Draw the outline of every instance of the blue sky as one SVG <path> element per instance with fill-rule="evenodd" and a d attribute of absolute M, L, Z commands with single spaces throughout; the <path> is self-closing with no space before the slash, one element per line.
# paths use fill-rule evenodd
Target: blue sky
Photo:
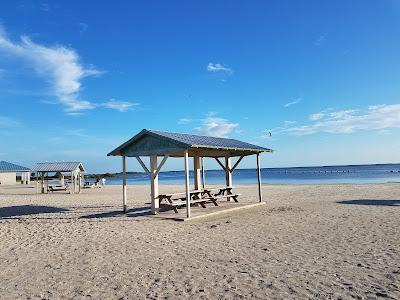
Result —
<path fill-rule="evenodd" d="M 90 172 L 120 171 L 120 159 L 106 157 L 107 153 L 144 128 L 231 137 L 273 148 L 275 153 L 263 155 L 263 166 L 291 166 L 400 162 L 400 1 L 388 1 L 129 1 L 59 1 L 1 1 L 0 9 L 0 159 L 30 166 L 39 161 L 66 160 L 82 160 Z M 182 169 L 182 161 L 172 160 L 166 165 L 166 169 Z M 254 158 L 244 160 L 242 167 L 254 167 Z M 141 170 L 133 160 L 129 164 L 129 170 Z"/>

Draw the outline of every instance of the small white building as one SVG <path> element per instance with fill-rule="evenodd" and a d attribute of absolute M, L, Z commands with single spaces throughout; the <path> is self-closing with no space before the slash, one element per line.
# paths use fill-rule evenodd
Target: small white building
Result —
<path fill-rule="evenodd" d="M 4 161 L 0 161 L 0 185 L 13 185 L 17 184 L 17 176 L 21 176 L 21 182 L 24 184 L 30 184 L 30 178 L 31 170 L 28 168 L 8 162 Z"/>

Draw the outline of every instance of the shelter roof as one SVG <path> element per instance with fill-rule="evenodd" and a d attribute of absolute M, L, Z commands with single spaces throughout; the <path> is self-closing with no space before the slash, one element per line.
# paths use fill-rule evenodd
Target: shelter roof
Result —
<path fill-rule="evenodd" d="M 33 171 L 40 172 L 70 172 L 74 171 L 78 169 L 83 172 L 84 172 L 84 168 L 82 163 L 80 162 L 45 162 L 43 163 L 37 163 L 33 169 Z"/>
<path fill-rule="evenodd" d="M 272 150 L 267 148 L 234 139 L 178 133 L 150 130 L 144 129 L 132 138 L 108 154 L 108 156 L 144 156 L 157 155 L 161 156 L 166 155 L 178 157 L 183 156 L 184 151 L 188 150 L 190 156 L 196 155 L 210 157 L 237 156 L 244 156 L 264 152 L 272 152 Z"/>
<path fill-rule="evenodd" d="M 30 169 L 25 167 L 8 162 L 4 161 L 0 161 L 0 172 L 17 172 L 30 171 Z"/>

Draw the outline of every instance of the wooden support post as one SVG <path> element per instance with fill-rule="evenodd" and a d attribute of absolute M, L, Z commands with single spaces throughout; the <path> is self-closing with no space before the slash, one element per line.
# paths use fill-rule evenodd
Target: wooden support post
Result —
<path fill-rule="evenodd" d="M 41 176 L 42 174 L 41 179 L 41 193 L 44 194 L 44 188 L 45 190 L 44 185 L 44 172 L 41 172 Z"/>
<path fill-rule="evenodd" d="M 78 179 L 78 193 L 81 193 L 81 184 L 82 182 L 81 177 L 81 173 L 79 172 L 77 177 Z"/>
<path fill-rule="evenodd" d="M 198 156 L 194 156 L 193 159 L 194 177 L 194 189 L 196 190 L 200 190 L 201 174 L 200 157 Z"/>
<path fill-rule="evenodd" d="M 127 179 L 126 172 L 126 156 L 122 156 L 122 166 L 123 172 L 122 176 L 123 182 L 123 212 L 126 213 L 127 211 L 127 192 L 126 183 Z"/>
<path fill-rule="evenodd" d="M 188 152 L 189 151 L 185 150 L 184 155 L 184 160 L 185 178 L 185 186 L 186 202 L 186 206 L 187 218 L 190 218 L 191 214 L 190 207 L 190 191 L 189 172 L 189 161 Z"/>
<path fill-rule="evenodd" d="M 154 155 L 150 157 L 150 170 L 151 190 L 151 196 L 152 210 L 152 214 L 156 214 L 159 213 L 159 189 L 158 184 L 157 161 L 157 157 L 158 156 Z"/>
<path fill-rule="evenodd" d="M 36 192 L 38 195 L 39 191 L 39 179 L 38 174 L 40 174 L 36 171 L 35 173 L 36 177 L 35 175 L 36 179 Z"/>
<path fill-rule="evenodd" d="M 232 187 L 232 173 L 230 172 L 231 164 L 231 160 L 229 156 L 226 156 L 225 159 L 225 166 L 226 182 L 226 186 L 228 187 Z M 230 201 L 230 197 L 227 197 L 227 201 Z"/>
<path fill-rule="evenodd" d="M 262 199 L 262 193 L 261 182 L 261 178 L 260 161 L 260 156 L 259 158 L 260 154 L 258 152 L 257 155 L 257 172 L 258 186 L 259 198 L 259 202 L 263 202 Z"/>
<path fill-rule="evenodd" d="M 71 172 L 71 184 L 73 188 L 73 194 L 75 194 L 75 187 L 76 189 L 75 184 L 75 176 L 74 172 Z"/>
<path fill-rule="evenodd" d="M 203 191 L 206 187 L 205 176 L 205 170 L 204 157 L 202 157 L 201 160 L 201 165 L 202 181 L 202 185 Z"/>

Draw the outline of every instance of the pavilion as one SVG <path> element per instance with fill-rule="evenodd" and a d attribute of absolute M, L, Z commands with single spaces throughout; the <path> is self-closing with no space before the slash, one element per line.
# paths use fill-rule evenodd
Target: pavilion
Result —
<path fill-rule="evenodd" d="M 59 176 L 60 184 L 57 188 L 57 190 L 67 190 L 71 193 L 81 192 L 82 182 L 85 170 L 83 164 L 80 162 L 45 162 L 43 163 L 37 163 L 33 169 L 34 172 L 36 172 L 37 193 L 39 193 L 39 176 L 40 178 L 40 193 L 45 193 L 45 184 L 46 186 L 45 178 L 49 173 L 53 173 Z M 71 179 L 71 186 L 67 188 L 64 182 L 65 175 L 69 175 Z M 47 181 L 47 192 L 49 189 L 49 185 Z"/>
<path fill-rule="evenodd" d="M 151 182 L 151 197 L 152 213 L 156 215 L 159 211 L 158 190 L 158 176 L 161 169 L 168 157 L 184 157 L 185 182 L 186 215 L 189 219 L 191 215 L 190 210 L 191 196 L 189 182 L 189 157 L 193 157 L 194 175 L 194 186 L 196 191 L 201 189 L 200 183 L 202 180 L 203 188 L 205 183 L 204 168 L 204 157 L 214 158 L 226 173 L 226 187 L 232 187 L 232 174 L 243 158 L 250 155 L 256 155 L 259 201 L 262 202 L 261 180 L 260 167 L 260 154 L 264 152 L 272 152 L 271 149 L 266 148 L 233 139 L 204 136 L 149 130 L 143 129 L 142 131 L 126 142 L 108 154 L 108 156 L 122 156 L 123 182 L 123 211 L 127 212 L 126 175 L 126 157 L 135 157 L 148 175 Z M 150 170 L 145 164 L 140 156 L 150 157 Z M 231 157 L 239 157 L 236 162 L 232 167 L 231 162 Z M 158 157 L 162 157 L 161 163 L 158 163 Z M 220 158 L 224 158 L 222 163 Z"/>

